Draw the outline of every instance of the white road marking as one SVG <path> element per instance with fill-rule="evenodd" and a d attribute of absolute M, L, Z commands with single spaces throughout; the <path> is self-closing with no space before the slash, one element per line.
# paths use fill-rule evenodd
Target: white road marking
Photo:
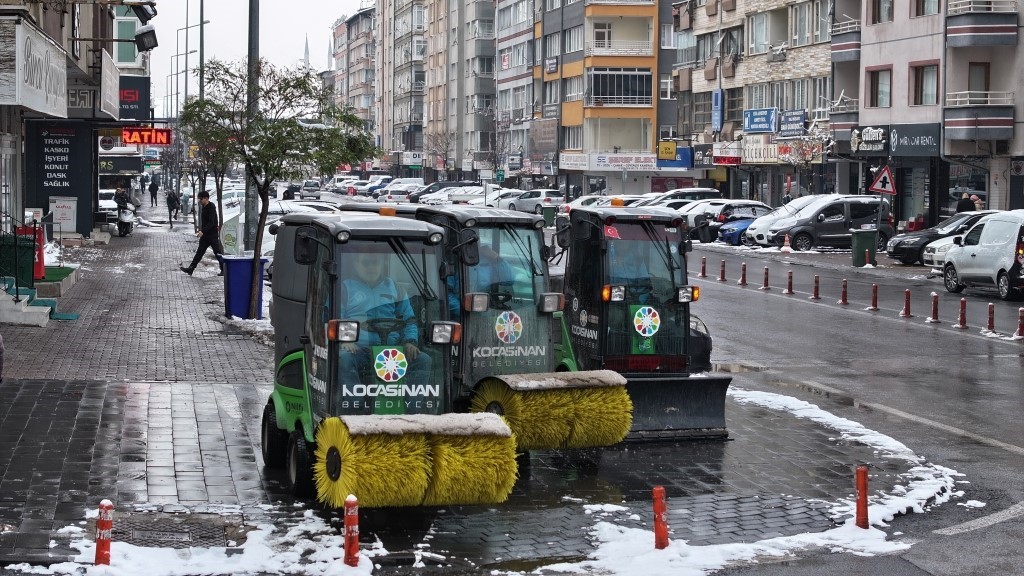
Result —
<path fill-rule="evenodd" d="M 995 524 L 1001 522 L 1024 516 L 1024 501 L 1001 511 L 960 524 L 941 529 L 935 530 L 932 532 L 942 535 L 955 535 L 987 527 Z"/>

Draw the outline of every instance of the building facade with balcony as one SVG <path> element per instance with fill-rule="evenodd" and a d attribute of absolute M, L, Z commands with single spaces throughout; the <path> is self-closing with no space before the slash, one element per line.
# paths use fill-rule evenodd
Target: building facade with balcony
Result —
<path fill-rule="evenodd" d="M 378 3 L 379 16 L 377 23 L 379 45 L 377 49 L 379 78 L 377 84 L 380 89 L 377 105 L 380 145 L 388 154 L 388 160 L 393 172 L 402 176 L 420 176 L 422 168 L 424 99 L 425 75 L 424 71 L 426 8 L 424 0 L 386 0 Z"/>
<path fill-rule="evenodd" d="M 694 0 L 675 4 L 678 53 L 672 78 L 680 100 L 677 141 L 691 143 L 695 166 L 708 169 L 703 184 L 719 187 L 732 197 L 748 198 L 776 205 L 787 191 L 792 195 L 833 191 L 833 168 L 825 162 L 824 146 L 802 146 L 812 125 L 818 131 L 826 130 L 831 99 L 830 17 L 828 0 L 793 2 L 778 0 Z M 794 154 L 797 149 L 806 150 L 806 154 Z"/>
<path fill-rule="evenodd" d="M 333 53 L 335 74 L 334 81 L 335 104 L 348 109 L 362 120 L 367 130 L 372 133 L 375 127 L 375 108 L 374 104 L 376 76 L 376 44 L 374 40 L 374 32 L 376 8 L 371 4 L 363 7 L 354 14 L 335 23 L 334 32 L 334 49 Z"/>
<path fill-rule="evenodd" d="M 448 0 L 448 36 L 450 43 L 447 52 L 447 63 L 452 81 L 447 84 L 449 103 L 447 118 L 448 127 L 457 135 L 454 154 L 459 178 L 493 180 L 500 153 L 495 131 L 495 3 L 489 0 Z"/>
<path fill-rule="evenodd" d="M 424 57 L 424 142 L 423 157 L 425 181 L 430 182 L 449 179 L 451 174 L 455 174 L 456 142 L 458 138 L 454 129 L 449 127 L 448 68 L 448 53 L 450 45 L 448 33 L 448 0 L 431 0 L 426 7 L 426 43 Z"/>
<path fill-rule="evenodd" d="M 950 2 L 927 1 L 911 2 L 908 6 L 888 1 L 837 0 L 831 56 L 834 62 L 835 95 L 831 112 L 839 156 L 851 158 L 856 168 L 836 175 L 839 188 L 862 191 L 871 186 L 874 171 L 886 164 L 894 176 L 893 217 L 910 229 L 931 226 L 952 211 L 962 193 L 979 194 L 992 209 L 1024 208 L 1024 144 L 1017 135 L 1021 106 L 1013 96 L 1022 89 L 1022 59 L 1019 38 L 1020 9 L 1016 2 L 962 0 Z"/>
<path fill-rule="evenodd" d="M 533 174 L 529 148 L 530 140 L 530 126 L 538 109 L 536 95 L 541 91 L 535 86 L 534 69 L 534 56 L 535 52 L 534 29 L 536 6 L 535 0 L 499 0 L 496 5 L 496 97 L 494 115 L 496 147 L 499 153 L 499 166 L 504 172 L 508 187 L 521 186 L 524 178 L 531 179 Z"/>

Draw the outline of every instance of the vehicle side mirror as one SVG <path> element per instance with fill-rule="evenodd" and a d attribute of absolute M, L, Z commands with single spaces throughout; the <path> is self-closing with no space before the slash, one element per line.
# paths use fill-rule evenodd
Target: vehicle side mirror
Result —
<path fill-rule="evenodd" d="M 556 225 L 555 239 L 558 246 L 563 249 L 567 249 L 570 244 L 570 225 L 568 219 L 564 218 L 558 218 Z"/>
<path fill-rule="evenodd" d="M 319 245 L 313 236 L 314 232 L 313 228 L 309 226 L 302 226 L 297 231 L 294 246 L 294 259 L 298 264 L 307 265 L 313 263 L 316 258 Z"/>
<path fill-rule="evenodd" d="M 688 238 L 681 241 L 679 245 L 679 251 L 683 254 L 692 252 L 693 248 L 692 247 L 692 241 Z"/>
<path fill-rule="evenodd" d="M 475 230 L 469 229 L 462 229 L 459 234 L 459 252 L 463 264 L 467 266 L 474 266 L 478 264 L 480 260 L 478 241 L 478 236 Z"/>
<path fill-rule="evenodd" d="M 823 222 L 825 221 L 825 217 L 824 214 L 818 214 L 817 219 L 818 222 Z"/>
<path fill-rule="evenodd" d="M 957 236 L 953 238 L 953 244 L 959 246 L 963 244 L 961 236 Z"/>
<path fill-rule="evenodd" d="M 275 222 L 268 227 L 268 232 L 272 235 L 276 235 L 279 229 L 280 224 L 276 222 Z"/>

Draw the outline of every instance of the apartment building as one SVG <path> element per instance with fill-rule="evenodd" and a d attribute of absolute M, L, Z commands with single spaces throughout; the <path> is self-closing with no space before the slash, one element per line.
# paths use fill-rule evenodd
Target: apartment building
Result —
<path fill-rule="evenodd" d="M 535 102 L 534 56 L 535 52 L 534 27 L 536 9 L 534 0 L 498 0 L 496 7 L 496 97 L 495 122 L 496 146 L 503 157 L 499 167 L 503 169 L 509 187 L 518 186 L 524 178 L 532 178 L 533 166 L 528 150 L 531 123 L 537 110 Z M 552 173 L 552 165 L 546 165 L 548 173 Z"/>
<path fill-rule="evenodd" d="M 894 176 L 894 214 L 911 229 L 931 225 L 950 212 L 963 191 L 984 197 L 988 207 L 1000 209 L 1024 208 L 1024 143 L 1017 118 L 1021 118 L 1022 104 L 1014 99 L 1022 88 L 1022 53 L 1019 45 L 1020 7 L 1016 1 L 964 0 L 949 2 L 918 0 L 906 3 L 889 0 L 837 0 L 832 45 L 836 94 L 831 114 L 840 156 L 850 158 L 859 169 L 839 174 L 838 184 L 845 189 L 863 189 L 879 166 L 887 165 Z M 851 181 L 845 184 L 841 178 L 848 174 Z"/>
<path fill-rule="evenodd" d="M 340 107 L 347 107 L 364 122 L 366 129 L 372 133 L 375 127 L 374 91 L 376 76 L 376 47 L 374 39 L 375 16 L 376 10 L 372 3 L 366 3 L 353 15 L 341 18 L 334 22 L 332 29 L 333 87 L 334 103 Z"/>
<path fill-rule="evenodd" d="M 423 152 L 424 178 L 430 181 L 448 180 L 454 177 L 456 170 L 456 161 L 457 155 L 456 144 L 458 137 L 454 127 L 449 127 L 448 66 L 448 4 L 446 0 L 433 0 L 427 4 L 426 17 L 426 42 L 424 62 L 425 89 L 424 98 L 424 147 Z"/>
<path fill-rule="evenodd" d="M 676 4 L 678 56 L 674 72 L 680 102 L 677 140 L 690 143 L 695 167 L 705 168 L 707 180 L 734 196 L 778 204 L 787 190 L 793 195 L 834 191 L 834 166 L 825 162 L 824 145 L 810 148 L 805 156 L 795 163 L 791 151 L 806 138 L 807 128 L 826 129 L 831 100 L 830 19 L 829 0 L 807 0 L 800 2 L 780 0 L 693 0 Z"/>

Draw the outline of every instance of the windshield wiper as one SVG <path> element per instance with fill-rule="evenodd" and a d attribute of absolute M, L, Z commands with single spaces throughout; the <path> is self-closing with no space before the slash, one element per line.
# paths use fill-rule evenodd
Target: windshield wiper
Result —
<path fill-rule="evenodd" d="M 673 299 L 675 295 L 678 286 L 676 282 L 675 271 L 681 268 L 676 265 L 672 257 L 670 241 L 667 237 L 664 240 L 664 246 L 663 250 L 657 250 L 669 273 L 672 289 Z M 654 223 L 647 221 L 643 221 L 640 225 L 655 246 L 660 245 L 658 236 L 654 230 Z"/>
<path fill-rule="evenodd" d="M 534 276 L 538 276 L 542 275 L 542 271 L 538 269 L 538 267 L 532 253 L 532 238 L 528 237 L 528 244 L 525 244 L 515 228 L 507 224 L 503 227 L 509 232 L 514 244 L 517 248 L 522 256 L 529 261 L 531 271 Z"/>
<path fill-rule="evenodd" d="M 400 261 L 405 268 L 416 285 L 419 292 L 427 300 L 437 300 L 437 295 L 430 287 L 425 272 L 426 265 L 425 260 L 422 267 L 418 266 L 400 238 L 392 238 L 388 241 L 391 246 L 393 251 L 398 255 Z"/>

